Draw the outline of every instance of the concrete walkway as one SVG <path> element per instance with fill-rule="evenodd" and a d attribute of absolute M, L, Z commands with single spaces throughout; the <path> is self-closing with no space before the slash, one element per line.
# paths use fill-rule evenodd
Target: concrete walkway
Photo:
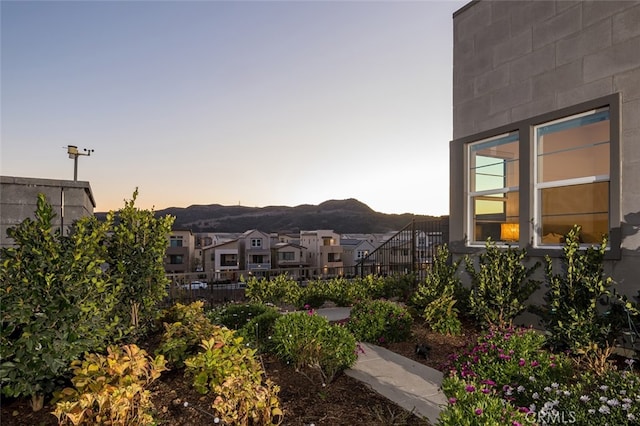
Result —
<path fill-rule="evenodd" d="M 425 365 L 407 358 L 381 347 L 366 343 L 360 343 L 364 353 L 359 353 L 357 361 L 353 367 L 345 371 L 346 374 L 368 385 L 374 390 L 403 408 L 419 416 L 427 419 L 430 423 L 435 425 L 442 407 L 446 405 L 447 401 L 440 387 L 443 377 L 442 373 Z M 337 307 L 318 309 L 316 313 L 333 321 L 349 318 L 350 308 Z"/>

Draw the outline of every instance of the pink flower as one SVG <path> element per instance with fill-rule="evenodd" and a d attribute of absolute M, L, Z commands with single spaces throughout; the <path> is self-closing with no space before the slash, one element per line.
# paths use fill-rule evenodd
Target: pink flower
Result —
<path fill-rule="evenodd" d="M 519 366 L 521 366 L 521 367 L 525 365 L 526 363 L 526 361 L 522 358 L 520 358 L 519 362 Z"/>
<path fill-rule="evenodd" d="M 476 408 L 475 410 L 475 414 L 479 416 L 482 415 L 483 411 L 481 408 Z"/>
<path fill-rule="evenodd" d="M 450 397 L 452 398 L 449 398 L 448 402 L 453 405 L 454 404 L 458 401 L 457 400 L 455 397 Z"/>
<path fill-rule="evenodd" d="M 472 385 L 467 385 L 465 388 L 466 391 L 470 393 L 475 391 L 475 387 Z"/>

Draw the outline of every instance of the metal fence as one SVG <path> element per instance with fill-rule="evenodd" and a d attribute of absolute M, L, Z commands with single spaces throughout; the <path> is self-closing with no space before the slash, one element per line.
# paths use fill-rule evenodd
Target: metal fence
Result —
<path fill-rule="evenodd" d="M 448 218 L 438 219 L 439 220 L 421 221 L 413 221 L 408 225 L 359 262 L 356 266 L 356 272 L 361 276 L 372 274 L 384 276 L 402 274 L 413 274 L 419 279 L 423 279 L 435 256 L 438 246 L 448 243 L 449 235 L 449 227 Z"/>

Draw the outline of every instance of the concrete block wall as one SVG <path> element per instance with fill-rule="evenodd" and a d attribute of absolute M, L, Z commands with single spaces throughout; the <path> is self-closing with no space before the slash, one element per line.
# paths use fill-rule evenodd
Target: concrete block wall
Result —
<path fill-rule="evenodd" d="M 622 260 L 607 265 L 616 280 L 622 281 L 634 295 L 640 286 L 640 166 L 640 0 L 626 1 L 568 1 L 564 0 L 510 1 L 479 0 L 469 3 L 454 14 L 453 140 L 456 140 L 549 112 L 619 92 L 621 101 L 620 155 L 620 214 L 622 241 Z M 452 202 L 450 217 L 453 222 L 464 220 L 461 207 Z M 452 175 L 452 188 L 463 188 L 462 176 Z M 459 167 L 455 162 L 461 153 L 452 151 L 452 169 Z"/>
<path fill-rule="evenodd" d="M 95 203 L 89 182 L 2 176 L 0 176 L 0 246 L 5 247 L 13 244 L 13 240 L 7 237 L 7 229 L 17 225 L 27 218 L 34 218 L 37 205 L 37 200 L 40 193 L 44 194 L 48 202 L 52 207 L 56 216 L 53 221 L 54 228 L 63 228 L 64 233 L 75 220 L 85 216 L 93 215 Z"/>

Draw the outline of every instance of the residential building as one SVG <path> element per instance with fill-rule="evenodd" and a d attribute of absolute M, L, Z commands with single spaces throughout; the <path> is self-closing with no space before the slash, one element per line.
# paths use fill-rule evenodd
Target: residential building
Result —
<path fill-rule="evenodd" d="M 212 276 L 215 281 L 222 281 L 229 280 L 234 282 L 239 278 L 240 264 L 240 239 L 236 238 L 221 243 L 217 245 L 207 247 L 203 249 L 204 271 L 208 276 Z"/>
<path fill-rule="evenodd" d="M 272 245 L 272 268 L 276 270 L 280 273 L 286 272 L 290 276 L 295 279 L 306 277 L 308 265 L 307 260 L 307 248 L 295 243 L 283 242 L 279 242 Z"/>
<path fill-rule="evenodd" d="M 52 206 L 55 216 L 52 221 L 54 229 L 60 229 L 65 235 L 74 221 L 86 216 L 92 216 L 96 205 L 89 182 L 22 177 L 0 176 L 0 247 L 13 246 L 13 240 L 7 236 L 7 229 L 18 225 L 27 218 L 34 218 L 39 194 L 44 194 L 48 203 Z"/>
<path fill-rule="evenodd" d="M 165 271 L 168 273 L 188 273 L 196 270 L 195 257 L 194 258 L 195 246 L 195 238 L 191 230 L 172 230 L 168 238 L 168 244 L 165 256 Z"/>
<path fill-rule="evenodd" d="M 609 235 L 605 272 L 617 282 L 622 293 L 637 295 L 640 266 L 640 1 L 501 1 L 482 0 L 469 3 L 453 15 L 454 36 L 453 69 L 453 140 L 450 145 L 450 249 L 457 256 L 477 252 L 489 237 L 500 244 L 526 248 L 531 262 L 540 261 L 548 255 L 557 268 L 562 252 L 563 236 L 575 225 L 582 226 L 582 241 L 585 246 L 600 243 L 603 234 Z"/>
<path fill-rule="evenodd" d="M 271 240 L 270 235 L 258 230 L 255 229 L 244 232 L 239 239 L 240 257 L 240 263 L 249 274 L 256 276 L 264 276 L 266 271 L 271 270 Z"/>
<path fill-rule="evenodd" d="M 340 244 L 340 235 L 331 230 L 316 230 L 312 231 L 300 231 L 300 245 L 307 247 L 307 262 L 311 268 L 314 268 L 314 275 L 319 274 L 325 276 L 335 276 L 344 274 L 344 265 L 342 260 L 343 248 Z"/>

